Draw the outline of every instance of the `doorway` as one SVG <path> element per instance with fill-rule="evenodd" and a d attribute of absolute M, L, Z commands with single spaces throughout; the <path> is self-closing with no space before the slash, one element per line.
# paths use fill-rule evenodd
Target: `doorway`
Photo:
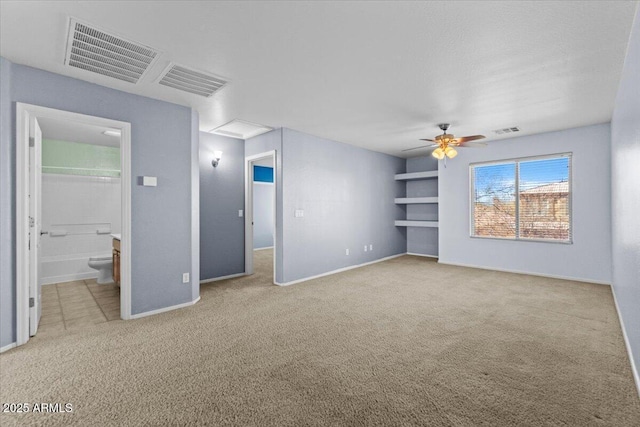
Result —
<path fill-rule="evenodd" d="M 37 332 L 42 310 L 42 285 L 45 279 L 42 273 L 42 237 L 52 238 L 49 233 L 55 233 L 56 237 L 89 234 L 103 235 L 104 239 L 110 239 L 112 224 L 106 222 L 85 224 L 71 223 L 53 225 L 49 222 L 46 230 L 42 229 L 42 136 L 41 123 L 60 123 L 73 124 L 76 128 L 91 129 L 97 128 L 106 129 L 118 135 L 120 148 L 119 153 L 120 171 L 119 169 L 120 229 L 119 251 L 120 257 L 120 317 L 125 320 L 131 317 L 130 249 L 131 245 L 131 208 L 130 125 L 129 123 L 26 104 L 17 103 L 16 197 L 17 261 L 17 288 L 16 297 L 17 319 L 17 345 L 23 345 Z M 66 165 L 65 173 L 74 173 L 72 166 Z M 56 166 L 49 165 L 47 172 L 52 172 Z M 67 262 L 72 264 L 78 260 L 68 258 Z M 84 272 L 75 277 L 81 279 Z"/>
<path fill-rule="evenodd" d="M 276 273 L 277 231 L 276 210 L 277 176 L 276 150 L 245 157 L 245 274 L 249 275 L 254 273 L 257 257 L 259 262 L 270 255 L 272 259 L 272 282 L 276 284 Z"/>

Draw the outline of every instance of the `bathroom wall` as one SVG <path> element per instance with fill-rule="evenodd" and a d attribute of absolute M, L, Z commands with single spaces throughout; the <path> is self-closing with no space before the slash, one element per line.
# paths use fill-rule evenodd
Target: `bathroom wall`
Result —
<path fill-rule="evenodd" d="M 42 144 L 42 227 L 50 233 L 43 236 L 41 242 L 42 283 L 47 284 L 97 277 L 97 271 L 88 266 L 88 259 L 92 256 L 111 256 L 112 239 L 109 233 L 121 233 L 121 201 L 120 148 L 73 142 L 43 139 Z"/>

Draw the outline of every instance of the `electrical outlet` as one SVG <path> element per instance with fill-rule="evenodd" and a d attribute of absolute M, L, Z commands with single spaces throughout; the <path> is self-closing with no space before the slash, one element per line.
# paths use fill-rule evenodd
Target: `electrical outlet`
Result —
<path fill-rule="evenodd" d="M 182 279 L 183 283 L 189 283 L 190 279 L 190 274 L 188 273 L 183 273 Z"/>
<path fill-rule="evenodd" d="M 349 255 L 349 251 L 350 253 L 349 249 L 346 249 L 345 253 L 346 251 L 346 255 Z"/>
<path fill-rule="evenodd" d="M 364 245 L 364 251 L 367 252 L 368 248 L 367 249 L 367 245 Z"/>
<path fill-rule="evenodd" d="M 373 246 L 371 243 L 369 246 L 369 250 L 372 251 L 373 250 Z"/>
<path fill-rule="evenodd" d="M 238 212 L 238 216 L 241 217 L 243 217 L 243 210 L 239 210 Z"/>

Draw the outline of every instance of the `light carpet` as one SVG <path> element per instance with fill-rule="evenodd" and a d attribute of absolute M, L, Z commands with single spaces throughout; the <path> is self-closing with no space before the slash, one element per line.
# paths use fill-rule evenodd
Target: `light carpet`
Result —
<path fill-rule="evenodd" d="M 73 413 L 0 415 L 1 425 L 153 426 L 170 425 L 312 426 L 387 426 L 410 425 L 447 426 L 530 426 L 553 425 L 590 426 L 640 426 L 640 402 L 633 380 L 609 286 L 441 265 L 429 259 L 406 256 L 288 287 L 271 286 L 271 251 L 257 251 L 256 275 L 201 286 L 202 301 L 192 307 L 132 321 L 113 321 L 77 331 L 36 336 L 28 344 L 0 355 L 1 402 L 73 403 Z"/>

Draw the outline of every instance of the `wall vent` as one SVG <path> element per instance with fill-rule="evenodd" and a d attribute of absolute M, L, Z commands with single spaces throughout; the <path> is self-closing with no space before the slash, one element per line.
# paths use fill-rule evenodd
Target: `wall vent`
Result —
<path fill-rule="evenodd" d="M 266 126 L 245 121 L 239 119 L 235 119 L 230 122 L 209 131 L 211 133 L 245 140 L 252 137 L 271 131 L 273 128 Z"/>
<path fill-rule="evenodd" d="M 69 32 L 67 42 L 65 61 L 66 65 L 132 83 L 136 84 L 159 57 L 159 52 L 151 48 L 95 28 L 74 18 L 70 18 Z"/>
<path fill-rule="evenodd" d="M 508 128 L 505 128 L 492 131 L 499 135 L 512 133 L 517 132 L 518 132 L 521 130 L 517 127 L 512 127 Z"/>
<path fill-rule="evenodd" d="M 225 79 L 215 75 L 199 71 L 180 65 L 171 62 L 162 74 L 158 83 L 179 90 L 206 97 L 210 97 L 227 83 Z"/>

